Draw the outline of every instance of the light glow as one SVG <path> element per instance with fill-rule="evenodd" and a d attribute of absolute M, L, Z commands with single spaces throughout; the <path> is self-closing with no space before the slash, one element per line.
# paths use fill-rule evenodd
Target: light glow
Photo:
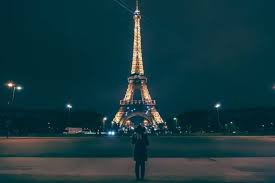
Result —
<path fill-rule="evenodd" d="M 110 131 L 109 130 L 108 135 L 113 136 L 115 135 L 115 132 L 114 131 Z"/>
<path fill-rule="evenodd" d="M 221 106 L 220 102 L 219 104 L 218 102 L 215 106 L 216 109 L 219 109 Z"/>
<path fill-rule="evenodd" d="M 68 109 L 72 109 L 73 108 L 71 104 L 67 104 L 66 106 Z"/>
<path fill-rule="evenodd" d="M 21 86 L 17 86 L 16 89 L 19 90 L 19 91 L 23 89 L 23 87 Z"/>
<path fill-rule="evenodd" d="M 6 84 L 8 85 L 7 86 L 10 88 L 14 87 L 16 85 L 14 83 L 10 82 Z"/>

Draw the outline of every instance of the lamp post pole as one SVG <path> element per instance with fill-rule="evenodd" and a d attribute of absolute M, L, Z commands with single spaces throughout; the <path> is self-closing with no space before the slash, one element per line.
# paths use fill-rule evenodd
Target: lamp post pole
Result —
<path fill-rule="evenodd" d="M 17 84 L 12 82 L 9 82 L 6 84 L 7 88 L 8 88 L 12 90 L 12 95 L 10 100 L 9 98 L 8 105 L 13 106 L 14 102 L 15 95 L 16 91 L 20 91 L 24 88 L 22 86 L 18 85 Z M 6 129 L 6 136 L 7 140 L 9 138 L 10 130 L 10 126 L 12 122 L 13 117 L 10 117 L 10 119 L 7 119 L 5 123 Z"/>
<path fill-rule="evenodd" d="M 173 119 L 175 122 L 175 126 L 177 130 L 178 124 L 178 119 L 179 118 L 175 117 Z"/>
<path fill-rule="evenodd" d="M 219 103 L 218 102 L 215 106 L 217 113 L 217 117 L 219 129 L 222 130 L 222 128 L 220 120 L 220 110 L 221 104 Z"/>
<path fill-rule="evenodd" d="M 7 83 L 7 87 L 10 89 L 12 89 L 12 94 L 11 98 L 8 103 L 8 104 L 13 105 L 15 97 L 15 95 L 16 91 L 20 91 L 24 88 L 23 87 L 12 82 L 8 82 L 10 83 Z"/>
<path fill-rule="evenodd" d="M 106 121 L 109 119 L 106 117 L 105 116 L 102 120 L 102 130 L 105 131 Z"/>
<path fill-rule="evenodd" d="M 67 104 L 66 107 L 68 110 L 68 123 L 72 122 L 71 121 L 71 111 L 73 107 L 71 104 Z"/>

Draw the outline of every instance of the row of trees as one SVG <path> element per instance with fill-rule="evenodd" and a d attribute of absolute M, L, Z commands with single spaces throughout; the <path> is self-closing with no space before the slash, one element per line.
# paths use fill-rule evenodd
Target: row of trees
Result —
<path fill-rule="evenodd" d="M 189 133 L 199 132 L 204 133 L 226 132 L 228 133 L 249 132 L 275 133 L 275 108 L 253 108 L 255 109 L 236 110 L 220 111 L 220 124 L 218 121 L 216 111 L 207 111 L 203 110 L 199 111 L 186 112 L 182 114 L 167 120 L 167 125 L 169 130 L 174 132 Z M 103 122 L 104 116 L 98 113 L 89 111 L 73 111 L 69 116 L 68 111 L 40 110 L 12 110 L 0 110 L 0 135 L 7 135 L 7 130 L 12 135 L 48 134 L 59 134 L 63 132 L 66 127 L 78 127 L 90 129 L 93 131 L 99 130 L 103 128 Z M 110 128 L 111 124 L 110 120 L 104 124 L 104 128 Z"/>
<path fill-rule="evenodd" d="M 7 130 L 12 135 L 18 135 L 41 134 L 59 134 L 63 132 L 66 127 L 79 127 L 92 129 L 96 129 L 101 127 L 102 123 L 102 116 L 101 114 L 89 111 L 75 111 L 68 116 L 68 111 L 39 110 L 1 110 L 0 115 L 0 135 L 7 135 Z"/>
<path fill-rule="evenodd" d="M 167 123 L 170 129 L 174 131 L 180 130 L 187 133 L 200 132 L 204 132 L 208 133 L 215 132 L 226 132 L 230 133 L 237 132 L 254 132 L 275 133 L 275 108 L 252 108 L 250 109 L 234 110 L 230 110 L 220 111 L 220 125 L 217 116 L 217 111 L 213 110 L 212 111 L 202 110 L 198 111 L 186 112 L 182 114 L 168 120 Z"/>

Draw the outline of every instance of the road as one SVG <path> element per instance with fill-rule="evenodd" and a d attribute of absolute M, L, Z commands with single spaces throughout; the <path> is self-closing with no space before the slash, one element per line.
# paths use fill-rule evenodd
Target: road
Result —
<path fill-rule="evenodd" d="M 149 157 L 198 157 L 200 158 L 206 157 L 275 157 L 275 137 L 270 136 L 268 137 L 256 137 L 245 136 L 241 137 L 149 137 L 150 142 L 149 151 Z M 0 138 L 0 157 L 132 157 L 132 148 L 129 137 L 90 137 L 88 138 L 18 138 L 10 139 Z"/>

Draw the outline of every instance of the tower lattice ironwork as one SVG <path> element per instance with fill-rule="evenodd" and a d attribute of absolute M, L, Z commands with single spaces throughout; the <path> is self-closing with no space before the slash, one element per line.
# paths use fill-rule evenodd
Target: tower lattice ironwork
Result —
<path fill-rule="evenodd" d="M 160 115 L 156 108 L 156 101 L 151 98 L 147 85 L 147 79 L 144 75 L 144 70 L 142 54 L 141 41 L 141 14 L 139 9 L 138 0 L 137 2 L 136 9 L 134 13 L 134 35 L 133 54 L 131 71 L 131 75 L 128 79 L 128 88 L 125 95 L 124 99 L 120 101 L 120 107 L 113 120 L 113 122 L 121 126 L 128 126 L 132 117 L 139 116 L 145 118 L 152 126 L 157 127 L 157 125 L 162 124 L 163 120 Z"/>

